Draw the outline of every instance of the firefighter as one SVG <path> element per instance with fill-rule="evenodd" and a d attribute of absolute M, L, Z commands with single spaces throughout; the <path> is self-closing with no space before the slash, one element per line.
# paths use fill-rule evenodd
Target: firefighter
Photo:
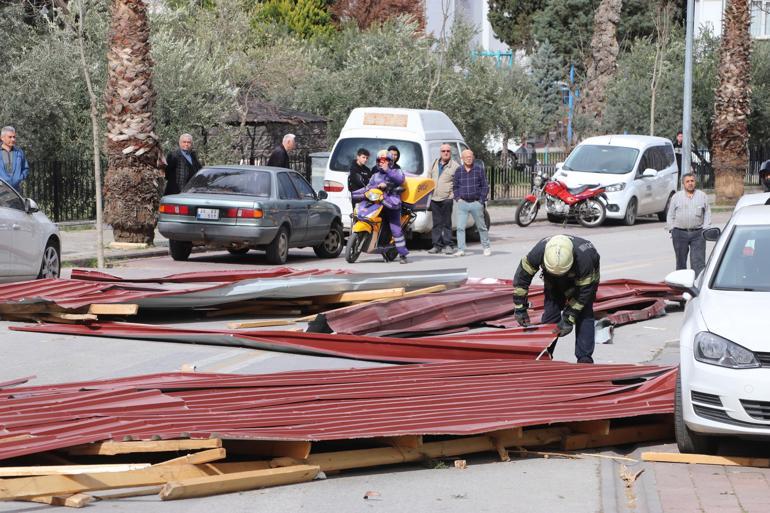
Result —
<path fill-rule="evenodd" d="M 595 343 L 593 303 L 596 296 L 600 278 L 600 256 L 590 241 L 578 237 L 563 235 L 557 235 L 540 240 L 521 261 L 514 276 L 514 314 L 517 321 L 522 327 L 530 324 L 528 312 L 528 290 L 534 276 L 541 268 L 544 285 L 544 309 L 541 324 L 556 323 L 558 336 L 563 337 L 567 335 L 575 328 L 576 334 L 575 353 L 578 363 L 593 363 L 592 355 Z M 548 352 L 554 351 L 552 345 Z"/>

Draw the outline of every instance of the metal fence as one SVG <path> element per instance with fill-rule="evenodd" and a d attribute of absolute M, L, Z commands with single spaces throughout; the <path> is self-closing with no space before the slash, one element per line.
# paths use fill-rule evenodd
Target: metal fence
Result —
<path fill-rule="evenodd" d="M 699 187 L 710 189 L 714 187 L 715 176 L 709 149 L 701 149 L 693 151 L 694 155 L 692 165 L 696 178 Z M 770 159 L 770 145 L 759 144 L 755 145 L 749 145 L 749 164 L 744 177 L 744 184 L 748 186 L 755 186 L 759 185 L 759 168 L 763 162 Z"/>

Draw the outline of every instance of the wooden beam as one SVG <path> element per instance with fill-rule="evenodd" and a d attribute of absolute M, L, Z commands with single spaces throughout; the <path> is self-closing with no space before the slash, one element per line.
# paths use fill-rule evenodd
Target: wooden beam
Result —
<path fill-rule="evenodd" d="M 220 439 L 202 439 L 198 440 L 186 439 L 181 440 L 138 441 L 122 442 L 108 441 L 85 445 L 76 446 L 66 449 L 67 452 L 74 455 L 113 455 L 134 453 L 165 452 L 185 451 L 216 448 L 222 448 L 222 443 Z"/>
<path fill-rule="evenodd" d="M 407 292 L 402 296 L 406 298 L 409 297 L 413 297 L 417 296 L 431 293 L 440 292 L 447 290 L 447 286 L 442 284 L 443 285 L 436 285 L 415 290 Z"/>
<path fill-rule="evenodd" d="M 414 449 L 421 447 L 423 444 L 423 439 L 422 435 L 401 435 L 403 436 L 385 437 L 380 439 L 385 443 L 393 447 L 409 448 Z"/>
<path fill-rule="evenodd" d="M 294 320 L 278 319 L 272 319 L 270 320 L 253 321 L 245 322 L 235 322 L 227 324 L 228 329 L 236 329 L 254 328 L 267 327 L 292 325 L 296 322 Z"/>
<path fill-rule="evenodd" d="M 296 318 L 295 317 L 294 322 L 310 322 L 314 320 L 317 316 L 317 314 L 311 314 L 313 315 L 309 315 L 302 317 Z"/>
<path fill-rule="evenodd" d="M 223 448 L 216 448 L 187 455 L 169 460 L 164 461 L 155 465 L 166 465 L 189 464 L 202 464 L 211 462 L 221 460 L 226 458 L 226 450 Z"/>
<path fill-rule="evenodd" d="M 125 498 L 127 498 L 154 495 L 158 494 L 162 490 L 162 486 L 153 486 L 124 492 L 110 493 L 94 495 L 93 497 L 97 500 L 115 500 Z"/>
<path fill-rule="evenodd" d="M 276 307 L 268 308 L 257 305 L 249 305 L 231 308 L 226 308 L 218 310 L 206 311 L 206 317 L 220 317 L 239 314 L 262 315 L 279 315 L 292 316 L 301 315 L 302 311 L 298 308 L 288 308 L 284 309 Z"/>
<path fill-rule="evenodd" d="M 105 464 L 83 465 L 64 465 L 30 466 L 0 467 L 0 478 L 31 476 L 50 475 L 72 475 L 99 472 L 122 472 L 130 470 L 136 470 L 150 467 L 151 463 L 135 463 L 131 464 Z"/>
<path fill-rule="evenodd" d="M 64 313 L 53 312 L 39 315 L 38 317 L 42 320 L 59 323 L 72 324 L 88 321 L 94 321 L 99 320 L 97 316 L 92 314 Z"/>
<path fill-rule="evenodd" d="M 249 490 L 260 488 L 290 484 L 310 481 L 316 477 L 320 470 L 319 466 L 303 465 L 297 465 L 288 467 L 242 472 L 202 478 L 194 478 L 176 482 L 168 482 L 160 492 L 160 499 L 165 500 L 171 500 L 198 497 L 203 497 L 218 494 Z"/>
<path fill-rule="evenodd" d="M 101 315 L 125 315 L 132 316 L 138 314 L 139 306 L 136 304 L 91 304 L 88 310 L 88 314 Z"/>
<path fill-rule="evenodd" d="M 614 428 L 606 435 L 585 433 L 569 435 L 565 437 L 562 443 L 562 449 L 567 450 L 573 450 L 627 444 L 649 441 L 661 440 L 673 438 L 673 426 L 668 423 L 653 424 Z"/>
<path fill-rule="evenodd" d="M 696 464 L 755 467 L 770 468 L 770 458 L 736 457 L 715 456 L 699 454 L 687 454 L 656 452 L 642 452 L 642 461 L 662 462 Z"/>
<path fill-rule="evenodd" d="M 332 295 L 322 296 L 317 296 L 313 298 L 314 303 L 319 304 L 333 304 L 360 301 L 370 301 L 389 298 L 395 298 L 404 296 L 406 290 L 402 287 L 392 288 L 363 291 L 355 291 Z"/>

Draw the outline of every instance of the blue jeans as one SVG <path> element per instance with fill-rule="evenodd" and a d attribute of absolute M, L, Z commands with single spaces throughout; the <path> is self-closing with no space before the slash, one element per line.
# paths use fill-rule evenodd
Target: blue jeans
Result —
<path fill-rule="evenodd" d="M 489 248 L 490 246 L 488 231 L 484 218 L 484 208 L 481 202 L 478 201 L 468 202 L 461 199 L 454 204 L 457 208 L 457 236 L 458 250 L 465 251 L 466 247 L 466 228 L 468 213 L 473 217 L 475 224 L 480 235 L 481 243 L 483 248 Z"/>

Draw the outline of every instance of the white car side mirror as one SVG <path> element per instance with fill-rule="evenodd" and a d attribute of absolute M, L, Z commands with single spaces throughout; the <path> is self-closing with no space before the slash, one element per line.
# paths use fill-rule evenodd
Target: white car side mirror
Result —
<path fill-rule="evenodd" d="M 29 214 L 31 214 L 39 211 L 39 207 L 35 201 L 30 198 L 26 198 L 25 201 L 25 211 Z"/>
<path fill-rule="evenodd" d="M 648 168 L 642 173 L 642 177 L 651 178 L 653 178 L 657 176 L 658 172 L 657 170 L 650 168 Z"/>
<path fill-rule="evenodd" d="M 693 297 L 697 296 L 698 292 L 695 286 L 695 280 L 696 278 L 695 271 L 691 269 L 682 269 L 684 270 L 679 270 L 669 273 L 665 278 L 665 283 L 673 288 L 687 293 Z"/>

